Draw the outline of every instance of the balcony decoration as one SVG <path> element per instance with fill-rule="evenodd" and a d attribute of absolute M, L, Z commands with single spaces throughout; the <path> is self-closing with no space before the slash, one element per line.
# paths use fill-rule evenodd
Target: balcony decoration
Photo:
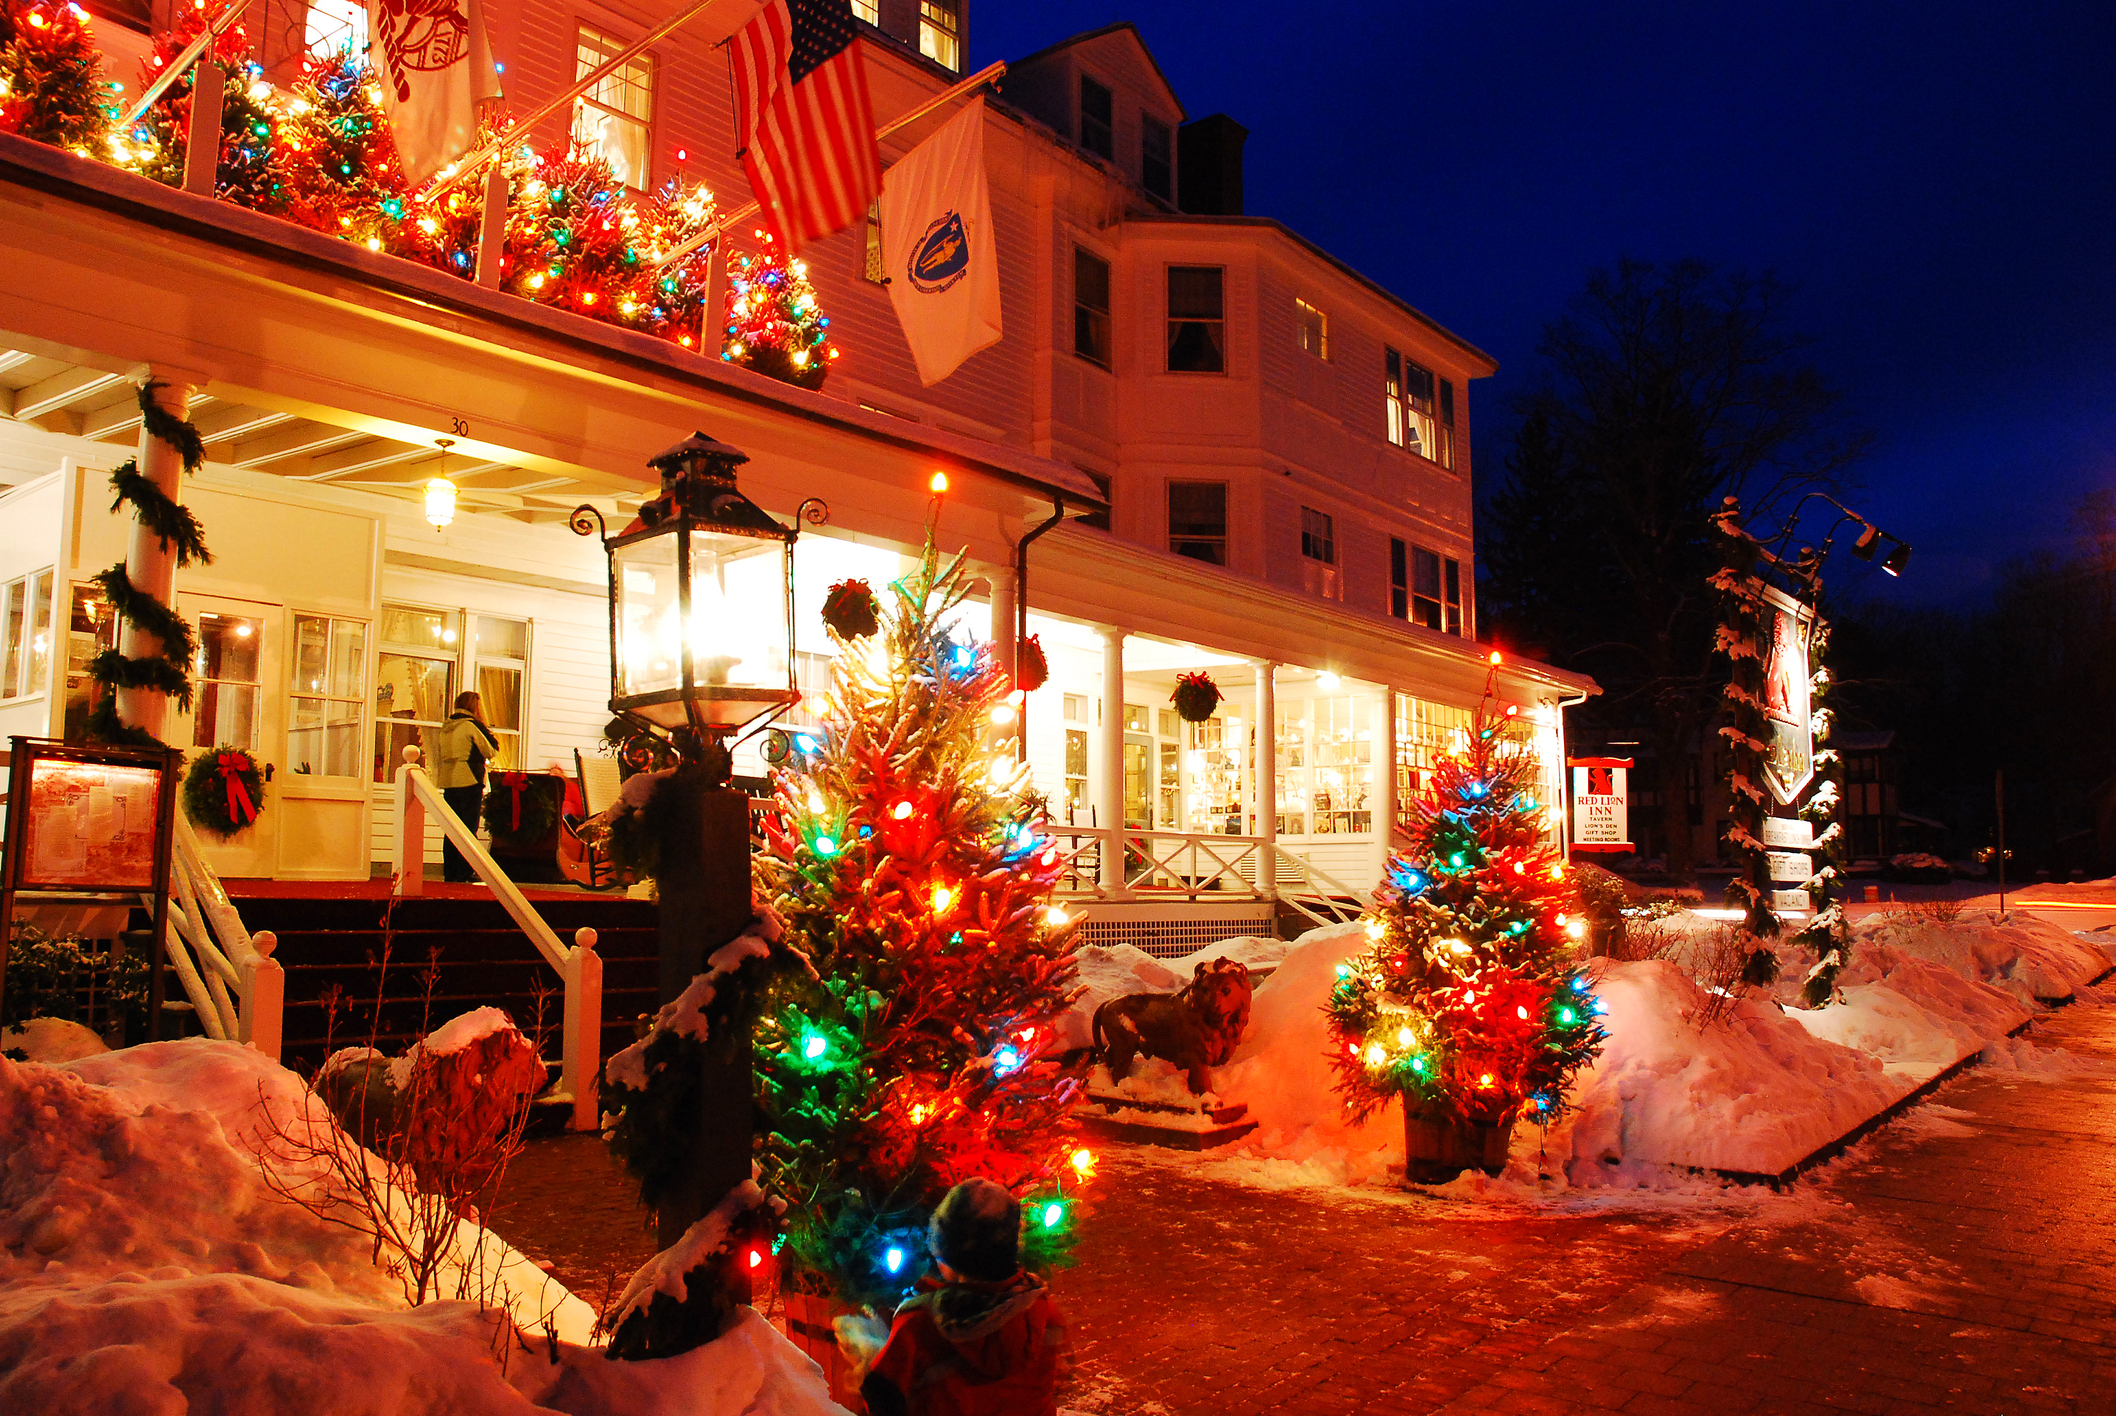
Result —
<path fill-rule="evenodd" d="M 1179 675 L 1171 700 L 1179 716 L 1186 722 L 1199 723 L 1210 719 L 1224 696 L 1208 673 L 1198 671 Z"/>
<path fill-rule="evenodd" d="M 250 44 L 242 24 L 233 24 L 218 36 L 210 53 L 224 76 L 221 138 L 215 196 L 234 205 L 275 213 L 283 206 L 286 169 L 276 113 L 263 102 L 272 92 L 262 81 L 262 69 L 249 60 Z M 113 153 L 122 145 L 119 163 L 169 186 L 182 187 L 195 69 L 169 85 L 130 133 L 113 134 Z M 203 6 L 184 7 L 175 29 L 154 36 L 152 56 L 142 65 L 138 80 L 144 89 L 209 23 Z"/>
<path fill-rule="evenodd" d="M 869 583 L 860 579 L 848 579 L 832 584 L 823 605 L 821 613 L 827 628 L 841 640 L 871 637 L 879 628 L 876 597 Z"/>
<path fill-rule="evenodd" d="M 1048 681 L 1049 669 L 1047 658 L 1037 635 L 1028 635 L 1018 642 L 1018 680 L 1014 686 L 1022 692 L 1035 692 Z"/>
<path fill-rule="evenodd" d="M 284 180 L 274 212 L 310 229 L 329 232 L 373 250 L 398 247 L 408 211 L 409 190 L 374 80 L 364 61 L 345 50 L 329 59 L 311 60 L 292 91 L 274 104 Z"/>
<path fill-rule="evenodd" d="M 786 1209 L 784 1258 L 795 1269 L 787 1290 L 890 1311 L 922 1273 L 926 1225 L 939 1198 L 958 1180 L 983 1175 L 1013 1191 L 1027 1219 L 1023 1259 L 1034 1268 L 1062 1260 L 1093 1159 L 1069 1133 L 1086 1063 L 1064 1061 L 1053 1021 L 1075 995 L 1072 921 L 1049 900 L 1063 866 L 1009 742 L 992 743 L 992 715 L 1012 689 L 990 646 L 951 637 L 948 626 L 968 592 L 962 558 L 943 564 L 929 543 L 919 568 L 886 590 L 877 637 L 837 658 L 839 681 L 823 726 L 827 749 L 805 770 L 777 774 L 778 811 L 768 817 L 758 875 L 812 970 L 786 971 L 765 995 L 756 1035 L 759 1184 Z"/>
<path fill-rule="evenodd" d="M 1451 1179 L 1466 1166 L 1503 1167 L 1511 1128 L 1519 1117 L 1546 1124 L 1566 1110 L 1568 1081 L 1598 1052 L 1605 1035 L 1596 1020 L 1604 1010 L 1574 959 L 1588 926 L 1563 859 L 1544 839 L 1544 811 L 1535 799 L 1539 761 L 1493 711 L 1496 667 L 1464 751 L 1438 761 L 1430 795 L 1413 800 L 1412 850 L 1394 856 L 1365 924 L 1369 947 L 1344 965 L 1327 1004 L 1339 1085 L 1349 1119 L 1359 1122 L 1398 1097 L 1404 1105 L 1409 1179 Z"/>
<path fill-rule="evenodd" d="M 265 805 L 264 783 L 260 763 L 249 751 L 230 745 L 222 745 L 197 754 L 188 767 L 182 784 L 181 801 L 188 819 L 198 828 L 225 840 L 254 824 Z"/>
<path fill-rule="evenodd" d="M 94 44 L 91 19 L 82 7 L 62 0 L 0 0 L 0 131 L 94 156 L 110 124 L 114 89 L 102 76 L 101 57 Z"/>
<path fill-rule="evenodd" d="M 762 246 L 757 255 L 739 254 L 730 262 L 722 358 L 802 388 L 820 388 L 839 352 L 829 341 L 830 318 L 823 314 L 803 260 L 786 261 L 773 234 L 760 228 L 753 233 Z"/>

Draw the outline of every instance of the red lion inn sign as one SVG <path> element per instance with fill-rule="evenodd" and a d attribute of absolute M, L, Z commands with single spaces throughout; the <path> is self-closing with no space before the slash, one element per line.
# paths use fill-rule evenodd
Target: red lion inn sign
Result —
<path fill-rule="evenodd" d="M 1814 614 L 1790 597 L 1768 586 L 1764 591 L 1771 640 L 1765 659 L 1764 707 L 1768 730 L 1763 776 L 1772 793 L 1783 805 L 1793 805 L 1815 777 L 1811 690 L 1810 636 Z"/>

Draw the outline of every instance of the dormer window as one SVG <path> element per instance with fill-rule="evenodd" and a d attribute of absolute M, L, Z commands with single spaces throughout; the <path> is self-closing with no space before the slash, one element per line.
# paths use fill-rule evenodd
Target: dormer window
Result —
<path fill-rule="evenodd" d="M 1141 184 L 1149 193 L 1166 201 L 1173 201 L 1173 135 L 1170 126 L 1149 115 L 1141 114 Z"/>
<path fill-rule="evenodd" d="M 920 0 L 919 49 L 921 54 L 951 70 L 959 71 L 961 63 L 961 25 L 959 0 Z"/>
<path fill-rule="evenodd" d="M 1083 149 L 1107 160 L 1113 160 L 1114 152 L 1113 131 L 1113 95 L 1110 88 L 1083 74 L 1080 79 L 1079 121 L 1080 129 L 1079 143 Z"/>

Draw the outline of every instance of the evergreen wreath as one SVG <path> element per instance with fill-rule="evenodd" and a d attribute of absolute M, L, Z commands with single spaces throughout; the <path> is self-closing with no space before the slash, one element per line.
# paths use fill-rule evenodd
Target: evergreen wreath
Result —
<path fill-rule="evenodd" d="M 543 840 L 557 827 L 564 781 L 547 773 L 500 771 L 491 773 L 482 809 L 484 823 L 495 844 L 508 848 L 531 846 Z"/>
<path fill-rule="evenodd" d="M 142 747 L 164 747 L 152 734 L 118 719 L 115 694 L 121 689 L 149 689 L 167 694 L 184 710 L 192 703 L 191 661 L 197 646 L 191 626 L 166 605 L 132 585 L 122 563 L 94 577 L 119 619 L 161 640 L 162 650 L 158 655 L 129 657 L 113 647 L 98 654 L 89 666 L 90 677 L 103 690 L 87 719 L 84 731 L 90 740 Z M 116 495 L 111 511 L 130 502 L 142 523 L 176 554 L 179 567 L 211 563 L 197 518 L 140 472 L 134 460 L 115 469 L 109 478 Z M 138 402 L 146 432 L 176 450 L 186 474 L 194 474 L 205 462 L 204 442 L 194 425 L 163 410 L 153 399 L 161 383 L 151 380 L 138 391 Z M 261 801 L 261 783 L 256 783 L 251 800 L 250 820 Z M 193 810 L 193 819 L 211 829 L 210 817 Z M 191 800 L 191 780 L 186 778 L 187 808 Z M 247 819 L 228 829 L 242 829 Z"/>
<path fill-rule="evenodd" d="M 831 584 L 821 612 L 826 625 L 839 639 L 863 638 L 876 634 L 878 626 L 876 597 L 869 583 L 861 579 L 847 579 Z"/>
<path fill-rule="evenodd" d="M 187 770 L 182 788 L 182 800 L 187 818 L 195 825 L 224 840 L 253 825 L 264 806 L 264 783 L 259 763 L 249 751 L 230 745 L 220 745 L 196 756 Z"/>
<path fill-rule="evenodd" d="M 1179 675 L 1176 688 L 1170 697 L 1179 717 L 1188 722 L 1199 723 L 1210 719 L 1223 697 L 1214 680 L 1204 670 Z"/>
<path fill-rule="evenodd" d="M 1014 687 L 1025 692 L 1035 692 L 1048 681 L 1049 673 L 1048 661 L 1038 635 L 1030 635 L 1020 640 L 1017 651 L 1019 670 Z"/>

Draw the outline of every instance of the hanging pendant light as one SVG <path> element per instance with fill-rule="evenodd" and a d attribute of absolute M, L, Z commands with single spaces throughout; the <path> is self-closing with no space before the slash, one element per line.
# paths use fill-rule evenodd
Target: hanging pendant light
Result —
<path fill-rule="evenodd" d="M 457 487 L 446 475 L 446 457 L 455 440 L 449 438 L 436 439 L 442 454 L 442 473 L 427 482 L 424 489 L 426 518 L 438 533 L 446 529 L 454 519 L 457 496 Z"/>

